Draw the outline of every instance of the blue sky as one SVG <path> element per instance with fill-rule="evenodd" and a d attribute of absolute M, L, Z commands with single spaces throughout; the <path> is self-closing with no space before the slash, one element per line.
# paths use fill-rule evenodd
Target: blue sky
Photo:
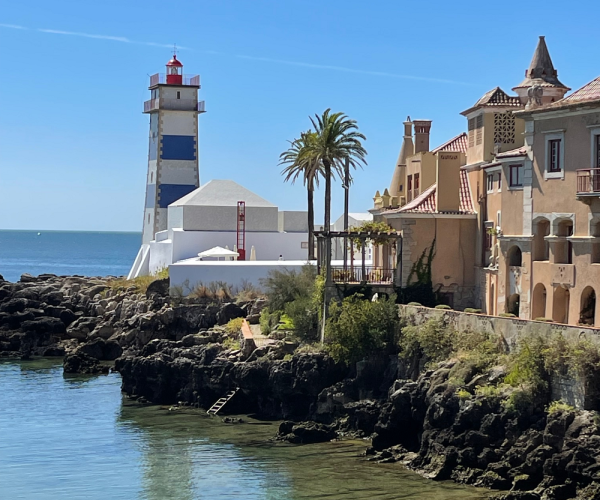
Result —
<path fill-rule="evenodd" d="M 286 210 L 305 210 L 305 189 L 282 183 L 277 155 L 309 125 L 308 116 L 330 107 L 354 117 L 367 138 L 368 167 L 356 173 L 351 195 L 350 211 L 371 209 L 373 192 L 388 186 L 401 141 L 402 121 L 407 117 L 432 119 L 432 147 L 463 131 L 467 125 L 459 112 L 471 106 L 484 92 L 498 85 L 507 91 L 522 80 L 539 36 L 544 34 L 562 83 L 576 89 L 600 74 L 600 62 L 596 63 L 600 37 L 597 25 L 600 3 L 592 1 L 579 2 L 577 10 L 553 0 L 532 7 L 523 2 L 439 1 L 304 1 L 223 0 L 176 3 L 150 0 L 139 2 L 106 0 L 100 2 L 23 0 L 4 4 L 0 18 L 3 78 L 0 88 L 0 229 L 141 230 L 147 159 L 148 116 L 141 113 L 143 101 L 149 98 L 148 75 L 163 71 L 175 42 L 186 73 L 200 74 L 207 113 L 200 117 L 200 171 L 203 184 L 212 178 L 231 178 Z M 334 187 L 333 218 L 341 214 L 343 194 L 339 183 Z M 317 222 L 322 221 L 322 193 L 317 194 Z"/>

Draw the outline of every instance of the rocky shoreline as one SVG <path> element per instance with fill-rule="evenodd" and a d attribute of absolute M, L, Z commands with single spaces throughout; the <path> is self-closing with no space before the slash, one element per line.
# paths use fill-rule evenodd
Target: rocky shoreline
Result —
<path fill-rule="evenodd" d="M 500 490 L 499 499 L 541 499 L 600 498 L 600 421 L 596 412 L 561 410 L 554 411 L 516 410 L 504 406 L 497 394 L 461 398 L 449 380 L 455 361 L 447 361 L 417 374 L 393 355 L 375 357 L 348 367 L 322 352 L 295 352 L 296 344 L 281 341 L 265 348 L 242 342 L 241 349 L 227 347 L 224 325 L 233 318 L 244 317 L 255 322 L 264 302 L 258 300 L 239 303 L 209 300 L 173 304 L 168 295 L 168 280 L 154 281 L 143 295 L 133 287 L 119 290 L 111 286 L 110 279 L 24 275 L 17 284 L 0 280 L 0 357 L 63 356 L 65 373 L 106 373 L 111 362 L 121 374 L 123 393 L 142 402 L 199 406 L 206 409 L 234 387 L 240 389 L 227 407 L 227 412 L 252 414 L 283 421 L 277 438 L 294 443 L 309 443 L 347 436 L 371 438 L 372 445 L 365 452 L 370 461 L 398 462 L 435 480 L 452 479 L 458 482 Z M 475 386 L 485 378 L 499 377 L 492 372 L 465 378 L 465 384 Z"/>

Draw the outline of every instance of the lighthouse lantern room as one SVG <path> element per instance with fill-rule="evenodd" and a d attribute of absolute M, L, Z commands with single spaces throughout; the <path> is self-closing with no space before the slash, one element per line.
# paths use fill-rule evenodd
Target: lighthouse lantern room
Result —
<path fill-rule="evenodd" d="M 174 85 L 181 85 L 183 76 L 182 69 L 183 71 L 183 65 L 177 58 L 176 54 L 174 54 L 171 60 L 167 63 L 166 68 L 166 83 Z"/>

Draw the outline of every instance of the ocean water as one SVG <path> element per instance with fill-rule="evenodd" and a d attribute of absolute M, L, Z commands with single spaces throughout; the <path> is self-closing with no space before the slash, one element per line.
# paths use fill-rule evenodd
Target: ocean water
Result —
<path fill-rule="evenodd" d="M 166 407 L 137 405 L 122 398 L 118 373 L 97 377 L 63 376 L 61 364 L 53 359 L 16 362 L 0 361 L 0 498 L 8 500 L 172 500 L 223 499 L 257 500 L 368 499 L 470 500 L 488 498 L 487 492 L 450 483 L 429 481 L 395 464 L 373 464 L 358 456 L 367 444 L 362 441 L 343 441 L 302 446 L 292 446 L 268 441 L 276 432 L 278 422 L 261 422 L 246 418 L 243 424 L 229 425 L 198 410 L 170 410 Z"/>
<path fill-rule="evenodd" d="M 6 280 L 17 281 L 24 272 L 34 275 L 49 273 L 64 275 L 104 276 L 111 275 L 120 276 L 128 273 L 141 244 L 141 233 L 109 232 L 31 231 L 18 231 L 0 230 L 0 273 Z"/>

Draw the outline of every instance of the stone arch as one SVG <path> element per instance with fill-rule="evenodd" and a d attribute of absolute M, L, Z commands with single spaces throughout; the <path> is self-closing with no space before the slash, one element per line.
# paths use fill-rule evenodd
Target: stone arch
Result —
<path fill-rule="evenodd" d="M 506 304 L 506 312 L 513 314 L 518 317 L 520 312 L 520 294 L 514 293 L 508 297 Z"/>
<path fill-rule="evenodd" d="M 533 292 L 532 315 L 532 319 L 534 319 L 546 317 L 546 302 L 547 294 L 545 285 L 539 282 L 534 288 Z"/>
<path fill-rule="evenodd" d="M 550 235 L 551 222 L 545 217 L 539 217 L 534 223 L 533 253 L 533 261 L 549 261 L 549 243 L 545 239 L 545 237 Z"/>
<path fill-rule="evenodd" d="M 553 300 L 552 319 L 556 322 L 561 323 L 568 324 L 568 314 L 569 310 L 570 294 L 569 289 L 561 286 L 558 286 L 554 289 Z"/>
<path fill-rule="evenodd" d="M 593 287 L 587 285 L 582 292 L 581 296 L 580 309 L 579 322 L 580 324 L 593 326 L 595 323 L 596 297 L 595 291 Z"/>
<path fill-rule="evenodd" d="M 522 253 L 521 249 L 518 245 L 514 245 L 510 247 L 507 253 L 507 260 L 510 267 L 522 267 Z"/>

